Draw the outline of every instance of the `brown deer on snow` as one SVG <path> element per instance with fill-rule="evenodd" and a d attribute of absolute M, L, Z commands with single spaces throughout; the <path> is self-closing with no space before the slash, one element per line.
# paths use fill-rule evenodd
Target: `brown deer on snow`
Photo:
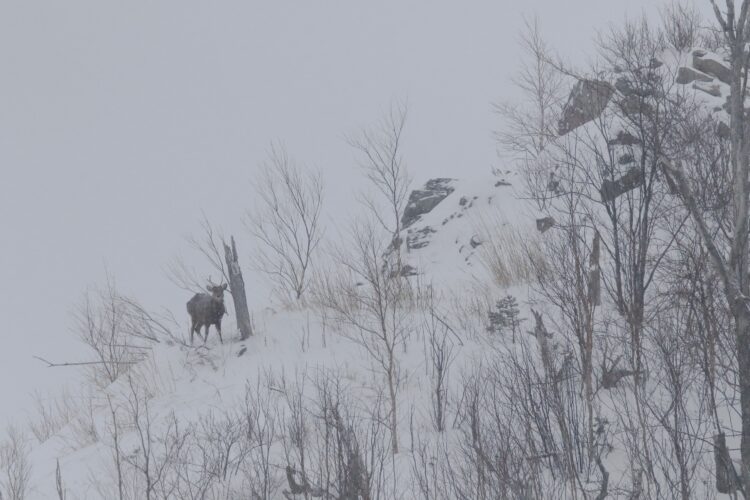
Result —
<path fill-rule="evenodd" d="M 227 284 L 216 286 L 209 284 L 206 289 L 212 293 L 199 293 L 194 295 L 187 303 L 187 310 L 191 318 L 190 341 L 192 346 L 194 335 L 197 332 L 200 338 L 200 327 L 205 326 L 205 334 L 203 338 L 204 344 L 207 340 L 210 325 L 215 325 L 221 343 L 223 343 L 221 332 L 221 320 L 226 311 L 224 303 L 224 292 L 227 288 Z"/>

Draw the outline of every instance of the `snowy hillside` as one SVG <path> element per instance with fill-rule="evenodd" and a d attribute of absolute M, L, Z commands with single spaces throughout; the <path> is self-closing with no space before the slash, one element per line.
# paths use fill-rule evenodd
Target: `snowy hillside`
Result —
<path fill-rule="evenodd" d="M 743 142 L 732 129 L 743 112 L 730 92 L 740 88 L 726 49 L 710 36 L 699 39 L 712 50 L 693 48 L 697 36 L 682 44 L 635 23 L 615 34 L 600 56 L 602 65 L 581 76 L 553 61 L 538 38 L 530 37 L 533 71 L 525 75 L 531 108 L 500 108 L 511 125 L 499 138 L 513 154 L 512 168 L 477 178 L 438 177 L 413 190 L 399 148 L 407 110 L 395 106 L 378 126 L 348 138 L 378 199 L 362 200 L 369 217 L 346 217 L 349 229 L 319 237 L 323 191 L 321 176 L 295 168 L 283 149 L 274 149 L 256 194 L 267 210 L 250 216 L 250 231 L 259 247 L 271 250 L 254 262 L 277 285 L 275 297 L 241 317 L 246 287 L 234 238 L 219 243 L 206 220 L 206 240 L 195 243 L 223 281 L 207 285 L 183 266 L 174 283 L 210 306 L 203 315 L 189 309 L 195 325 L 212 325 L 206 342 L 190 344 L 183 313 L 154 312 L 108 287 L 83 302 L 76 324 L 96 361 L 76 367 L 88 376 L 83 386 L 44 400 L 0 448 L 0 484 L 11 497 L 19 482 L 28 485 L 26 499 L 394 500 L 737 498 L 742 491 L 741 448 L 750 460 L 749 422 L 738 401 L 748 400 L 750 363 L 740 330 L 747 294 L 725 295 L 738 286 L 728 272 L 745 273 L 746 240 L 734 242 L 747 223 L 731 200 L 746 202 L 746 182 L 729 183 L 739 169 L 733 147 Z M 215 324 L 224 318 L 224 342 L 220 343 Z M 719 267 L 735 261 L 733 271 Z"/>
<path fill-rule="evenodd" d="M 447 349 L 441 390 L 444 403 L 441 426 L 453 430 L 459 417 L 460 382 L 493 339 L 487 335 L 488 319 L 474 314 L 475 300 L 485 303 L 502 295 L 479 251 L 489 241 L 488 229 L 530 230 L 510 183 L 491 176 L 478 180 L 442 180 L 440 198 L 416 211 L 404 231 L 405 259 L 416 298 L 403 318 L 405 333 L 398 350 L 399 453 L 391 460 L 387 428 L 372 418 L 383 418 L 388 412 L 383 391 L 382 369 L 362 345 L 350 339 L 352 326 L 341 323 L 318 307 L 275 311 L 269 308 L 254 313 L 254 337 L 240 343 L 230 324 L 225 330 L 223 346 L 212 330 L 207 345 L 188 346 L 173 338 L 163 337 L 143 351 L 143 359 L 111 384 L 89 393 L 87 402 L 76 398 L 55 404 L 65 408 L 65 418 L 42 443 L 35 442 L 30 455 L 32 493 L 28 498 L 56 498 L 56 464 L 68 499 L 119 498 L 117 464 L 123 474 L 123 498 L 142 498 L 148 486 L 144 470 L 151 470 L 151 498 L 286 498 L 292 498 L 285 470 L 287 465 L 298 471 L 295 477 L 301 485 L 302 469 L 312 488 L 322 488 L 328 482 L 332 498 L 345 498 L 331 476 L 344 473 L 345 466 L 324 453 L 343 453 L 331 439 L 346 440 L 346 434 L 333 419 L 341 418 L 352 431 L 370 475 L 370 480 L 383 498 L 409 498 L 416 495 L 412 451 L 436 435 L 434 346 Z M 325 416 L 325 404 L 341 404 L 340 414 Z M 481 294 L 465 301 L 467 292 Z"/>
<path fill-rule="evenodd" d="M 426 283 L 463 288 L 477 283 L 488 284 L 488 271 L 482 244 L 492 245 L 492 238 L 503 232 L 530 234 L 535 230 L 531 205 L 521 200 L 515 187 L 508 182 L 508 174 L 501 178 L 489 176 L 484 179 L 436 179 L 428 182 L 424 188 L 413 193 L 403 219 L 406 227 L 402 233 L 405 251 L 405 263 L 411 267 L 407 274 L 413 274 Z M 425 214 L 420 214 L 422 206 L 431 210 Z M 438 203 L 433 209 L 429 201 Z"/>
<path fill-rule="evenodd" d="M 207 345 L 187 345 L 184 325 L 156 326 L 149 342 L 137 337 L 121 354 L 138 361 L 122 369 L 112 383 L 98 383 L 41 403 L 30 424 L 35 438 L 29 455 L 31 498 L 102 499 L 361 499 L 456 498 L 459 491 L 502 498 L 538 498 L 541 490 L 551 498 L 588 497 L 602 490 L 604 469 L 612 497 L 627 497 L 632 491 L 631 435 L 632 375 L 615 340 L 625 329 L 612 300 L 605 296 L 598 311 L 597 329 L 606 339 L 593 351 L 595 372 L 590 399 L 597 414 L 584 412 L 579 345 L 567 306 L 578 303 L 556 303 L 551 275 L 565 282 L 576 265 L 551 228 L 565 222 L 564 168 L 553 166 L 548 186 L 559 196 L 541 205 L 526 198 L 523 179 L 512 171 L 473 179 L 435 178 L 411 192 L 404 210 L 398 250 L 383 237 L 376 241 L 361 237 L 352 247 L 371 251 L 367 265 L 346 262 L 341 276 L 334 258 L 304 305 L 266 307 L 252 312 L 254 336 L 241 342 L 231 320 L 225 321 L 224 345 L 211 329 Z M 616 139 L 607 144 L 622 172 L 604 180 L 598 196 L 620 198 L 643 182 L 628 171 L 642 152 L 620 116 L 621 102 L 633 94 L 624 75 L 613 72 L 614 84 L 580 83 L 573 88 L 563 116 L 562 141 L 596 126 L 596 120 L 607 119 Z M 681 94 L 687 88 L 704 109 L 720 114 L 725 85 L 695 68 L 707 55 L 665 54 Z M 599 462 L 588 460 L 582 443 L 570 460 L 582 464 L 576 493 L 556 472 L 567 463 L 556 455 L 571 441 L 570 433 L 586 437 Z M 402 277 L 375 284 L 367 269 L 393 269 L 400 258 Z M 611 267 L 611 255 L 604 253 L 596 266 Z M 664 399 L 666 392 L 654 386 L 650 397 Z M 603 217 L 607 213 L 599 207 L 587 217 Z M 513 468 L 533 459 L 528 470 Z M 706 445 L 695 452 L 709 458 Z M 379 317 L 372 301 L 385 310 Z M 518 478 L 535 477 L 527 484 Z"/>

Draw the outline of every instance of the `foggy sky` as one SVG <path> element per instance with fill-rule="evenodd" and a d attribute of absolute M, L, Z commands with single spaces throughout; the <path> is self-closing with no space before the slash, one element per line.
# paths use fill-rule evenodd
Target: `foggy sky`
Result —
<path fill-rule="evenodd" d="M 170 307 L 181 320 L 187 295 L 166 280 L 164 268 L 175 255 L 192 256 L 183 236 L 198 232 L 201 213 L 238 238 L 241 251 L 248 255 L 253 242 L 241 225 L 244 212 L 253 205 L 252 178 L 272 141 L 283 141 L 298 162 L 323 168 L 327 181 L 327 217 L 334 223 L 347 220 L 359 180 L 355 158 L 343 137 L 378 118 L 393 99 L 408 100 L 409 118 L 404 138 L 406 160 L 417 182 L 432 176 L 461 176 L 486 173 L 498 161 L 491 132 L 499 126 L 490 103 L 514 97 L 510 77 L 518 65 L 518 37 L 523 18 L 536 12 L 552 46 L 567 58 L 583 63 L 595 33 L 629 15 L 658 10 L 652 0 L 416 1 L 244 1 L 130 0 L 126 2 L 5 0 L 0 5 L 0 256 L 0 340 L 0 420 L 23 417 L 30 391 L 59 386 L 69 375 L 65 368 L 49 369 L 30 357 L 36 354 L 55 360 L 79 361 L 87 357 L 70 333 L 71 311 L 87 287 L 101 282 L 107 269 L 121 289 L 153 307 Z M 263 286 L 247 275 L 253 309 L 265 307 Z"/>

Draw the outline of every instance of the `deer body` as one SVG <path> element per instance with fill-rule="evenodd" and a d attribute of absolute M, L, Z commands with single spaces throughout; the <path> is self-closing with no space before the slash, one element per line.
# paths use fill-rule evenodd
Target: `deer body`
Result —
<path fill-rule="evenodd" d="M 205 326 L 205 333 L 203 338 L 204 344 L 207 340 L 209 327 L 214 324 L 221 342 L 223 343 L 221 332 L 221 320 L 226 311 L 224 304 L 223 293 L 228 286 L 225 284 L 220 286 L 212 286 L 210 285 L 206 288 L 212 293 L 200 293 L 193 296 L 187 303 L 187 310 L 191 318 L 190 341 L 192 346 L 194 335 L 197 332 L 200 338 L 200 328 Z"/>

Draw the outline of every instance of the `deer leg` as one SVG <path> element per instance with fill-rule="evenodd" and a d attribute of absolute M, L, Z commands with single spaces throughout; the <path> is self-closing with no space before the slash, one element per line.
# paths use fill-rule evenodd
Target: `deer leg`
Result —
<path fill-rule="evenodd" d="M 221 331 L 221 327 L 220 322 L 216 324 L 216 326 L 217 332 L 220 339 L 220 343 L 222 343 L 223 345 L 223 341 Z"/>
<path fill-rule="evenodd" d="M 207 341 L 208 336 L 210 325 L 210 324 L 206 324 L 204 328 L 205 333 L 204 336 L 204 345 Z"/>
<path fill-rule="evenodd" d="M 190 333 L 190 342 L 191 346 L 193 343 L 194 335 L 197 331 L 200 337 L 200 323 L 194 320 L 192 322 Z"/>

